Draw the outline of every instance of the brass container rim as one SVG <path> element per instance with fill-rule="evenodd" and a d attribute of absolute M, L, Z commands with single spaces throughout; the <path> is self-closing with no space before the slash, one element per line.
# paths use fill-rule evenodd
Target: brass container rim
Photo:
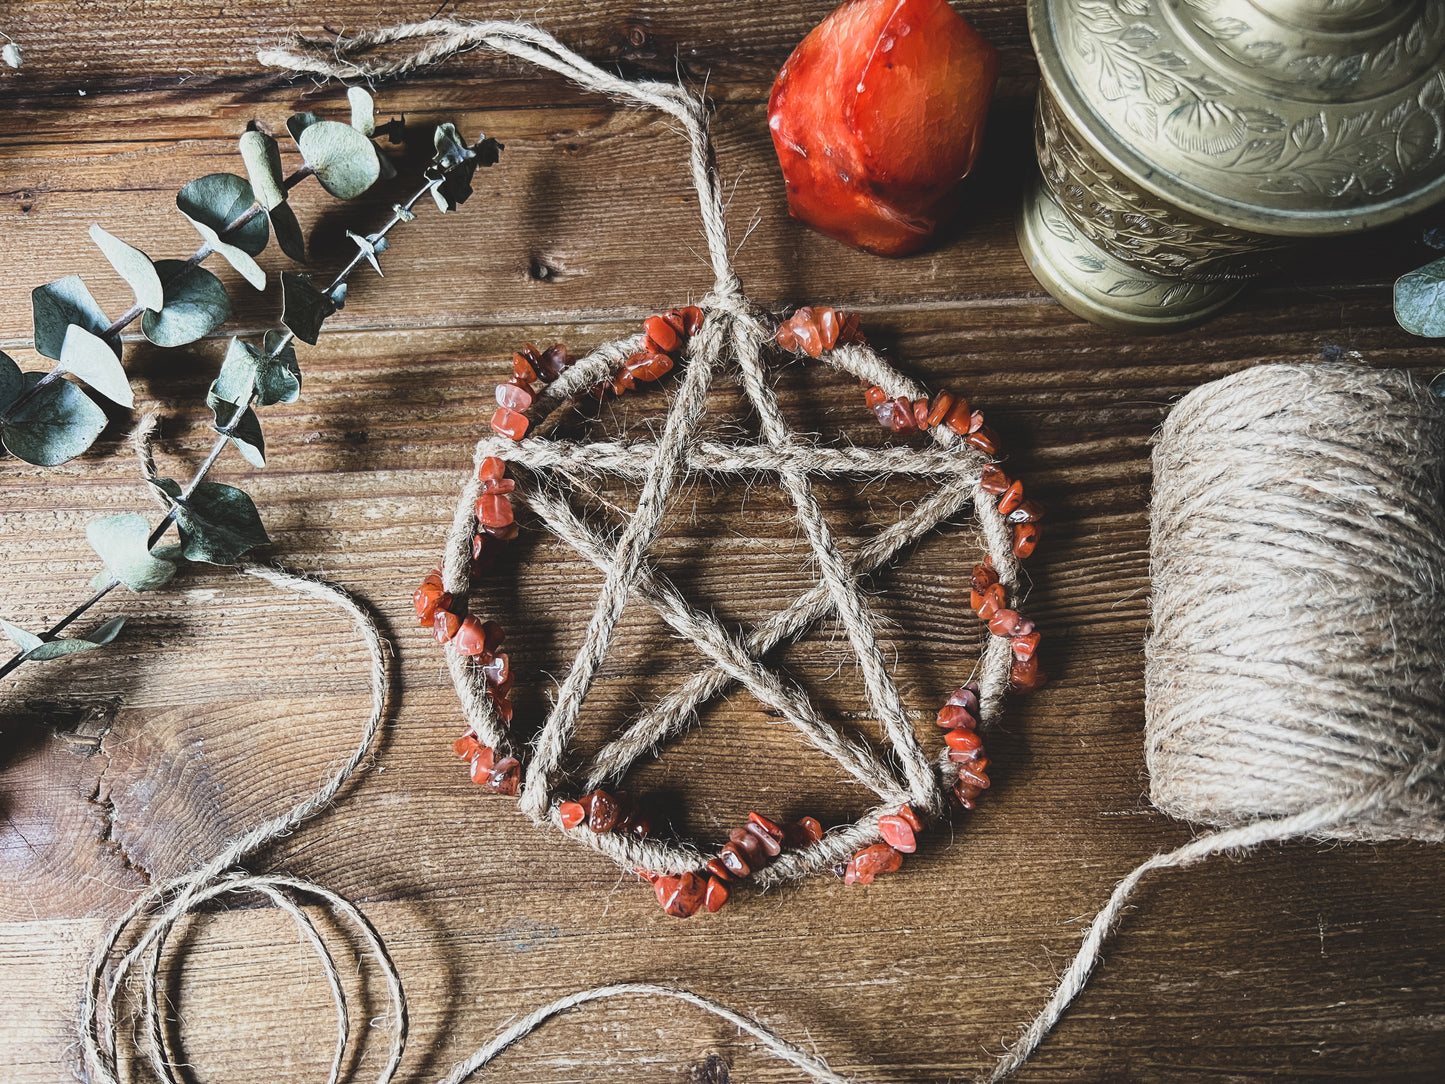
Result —
<path fill-rule="evenodd" d="M 1040 70 L 1041 91 L 1048 91 L 1067 120 L 1099 155 L 1134 184 L 1173 206 L 1206 220 L 1267 235 L 1297 237 L 1325 237 L 1359 232 L 1401 221 L 1445 198 L 1445 172 L 1422 185 L 1369 202 L 1354 205 L 1312 210 L 1291 209 L 1223 197 L 1193 184 L 1158 161 L 1148 158 L 1127 145 L 1092 107 L 1063 60 L 1054 22 L 1060 0 L 1027 0 L 1027 11 L 1030 36 Z"/>

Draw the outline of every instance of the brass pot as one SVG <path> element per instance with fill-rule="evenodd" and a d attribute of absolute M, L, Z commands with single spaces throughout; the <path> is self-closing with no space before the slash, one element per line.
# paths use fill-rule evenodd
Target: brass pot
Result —
<path fill-rule="evenodd" d="M 1029 27 L 1042 72 L 1035 131 L 1042 179 L 1025 198 L 1018 225 L 1020 244 L 1036 277 L 1068 309 L 1101 325 L 1140 330 L 1168 330 L 1207 318 L 1234 297 L 1249 280 L 1278 266 L 1304 239 L 1361 231 L 1402 219 L 1445 196 L 1445 0 L 1028 0 Z"/>

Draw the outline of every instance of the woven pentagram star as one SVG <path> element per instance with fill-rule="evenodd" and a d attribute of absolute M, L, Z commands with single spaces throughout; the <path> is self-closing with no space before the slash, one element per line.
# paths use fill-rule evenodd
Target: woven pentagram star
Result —
<path fill-rule="evenodd" d="M 932 447 L 829 447 L 795 435 L 784 421 L 764 367 L 773 331 L 740 297 L 705 304 L 706 320 L 687 346 L 681 378 L 655 440 L 574 442 L 546 435 L 575 398 L 607 380 L 644 345 L 642 335 L 609 343 L 592 352 L 540 391 L 529 412 L 535 434 L 516 441 L 493 435 L 477 443 L 474 459 L 502 458 L 526 483 L 515 491 L 546 527 L 602 572 L 603 582 L 580 646 L 528 755 L 518 804 L 535 821 L 554 819 L 563 763 L 588 693 L 630 598 L 646 604 L 709 662 L 631 720 L 603 746 L 589 765 L 587 789 L 616 781 L 660 742 L 684 729 L 699 706 L 737 683 L 797 728 L 814 746 L 878 796 L 880 804 L 851 826 L 809 846 L 789 850 L 754 877 L 762 885 L 833 865 L 876 836 L 878 818 L 906 803 L 929 819 L 943 812 L 945 789 L 957 771 L 943 751 L 935 761 L 923 750 L 877 642 L 877 619 L 859 580 L 889 563 L 903 550 L 975 500 L 982 468 L 991 461 L 944 426 L 932 427 Z M 743 637 L 728 630 L 714 616 L 693 605 L 650 559 L 670 499 L 692 473 L 771 479 L 782 487 L 817 568 L 817 583 Z M 761 661 L 770 650 L 827 617 L 839 621 L 858 663 L 867 699 L 893 755 L 885 760 L 871 746 L 846 737 L 816 710 L 805 690 Z M 815 476 L 900 474 L 932 477 L 941 485 L 905 515 L 847 555 L 840 550 L 813 494 Z M 614 475 L 641 486 L 635 510 L 615 539 L 598 530 L 562 495 L 576 471 Z M 699 853 L 685 846 L 582 829 L 570 833 L 628 867 L 675 874 L 698 868 Z M 759 439 L 739 442 L 699 439 L 710 388 L 721 375 L 737 380 L 758 423 Z M 479 668 L 454 651 L 447 652 L 471 729 L 500 756 L 516 744 L 491 707 Z M 909 401 L 926 393 L 862 344 L 822 352 L 822 362 Z M 463 492 L 447 553 L 446 580 L 452 594 L 464 592 L 480 480 L 474 474 Z M 1015 574 L 1008 526 L 989 500 L 977 502 L 984 539 L 1006 585 Z M 991 715 L 1008 679 L 1008 641 L 991 636 L 981 676 L 984 719 Z"/>

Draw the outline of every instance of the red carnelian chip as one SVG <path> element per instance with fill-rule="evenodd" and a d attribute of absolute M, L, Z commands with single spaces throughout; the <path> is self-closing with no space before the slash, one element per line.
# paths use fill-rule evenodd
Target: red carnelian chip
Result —
<path fill-rule="evenodd" d="M 683 330 L 686 335 L 692 336 L 701 328 L 705 315 L 702 309 L 697 306 L 687 306 L 680 310 L 680 314 L 683 320 Z"/>
<path fill-rule="evenodd" d="M 967 435 L 970 416 L 970 407 L 967 398 L 959 397 L 944 419 L 944 424 L 952 431 L 961 436 Z"/>
<path fill-rule="evenodd" d="M 1023 486 L 1021 481 L 1014 480 L 999 500 L 997 507 L 1000 514 L 1006 515 L 1018 507 L 1023 499 Z"/>
<path fill-rule="evenodd" d="M 845 883 L 871 884 L 878 875 L 896 870 L 901 866 L 902 854 L 886 843 L 877 843 L 855 854 L 848 864 L 845 876 Z"/>
<path fill-rule="evenodd" d="M 495 393 L 496 400 L 500 406 L 516 411 L 524 411 L 530 408 L 535 399 L 535 394 L 530 387 L 514 379 L 496 386 Z"/>
<path fill-rule="evenodd" d="M 725 905 L 729 897 L 729 891 L 724 881 L 713 875 L 708 879 L 705 891 L 704 906 L 708 912 L 715 913 Z"/>
<path fill-rule="evenodd" d="M 647 870 L 640 868 L 634 868 L 634 874 L 650 883 L 655 884 L 658 879 L 661 875 L 652 871 Z"/>
<path fill-rule="evenodd" d="M 763 854 L 770 858 L 778 856 L 782 848 L 781 837 L 775 838 L 764 829 L 750 822 L 743 831 L 755 838 L 760 846 Z"/>
<path fill-rule="evenodd" d="M 878 827 L 884 841 L 895 850 L 902 853 L 913 853 L 916 849 L 916 840 L 913 827 L 902 817 L 896 814 L 889 814 L 879 818 Z"/>
<path fill-rule="evenodd" d="M 946 390 L 942 390 L 934 396 L 926 418 L 926 423 L 928 427 L 936 426 L 942 423 L 955 402 L 953 395 Z"/>
<path fill-rule="evenodd" d="M 514 706 L 510 700 L 493 695 L 492 700 L 493 706 L 496 713 L 503 724 L 508 724 L 512 721 L 514 710 Z"/>
<path fill-rule="evenodd" d="M 493 653 L 501 646 L 505 639 L 505 634 L 502 626 L 496 620 L 488 620 L 482 626 L 488 654 Z"/>
<path fill-rule="evenodd" d="M 1018 613 L 1011 609 L 999 609 L 989 620 L 989 629 L 992 634 L 999 636 L 1009 636 L 1016 628 L 1020 619 Z"/>
<path fill-rule="evenodd" d="M 979 429 L 969 433 L 966 438 L 967 443 L 991 456 L 997 454 L 999 447 L 997 434 L 989 427 L 985 425 Z"/>
<path fill-rule="evenodd" d="M 952 800 L 965 809 L 970 810 L 975 808 L 975 800 L 981 793 L 979 789 L 971 786 L 960 779 L 949 792 Z"/>
<path fill-rule="evenodd" d="M 486 785 L 492 790 L 503 795 L 511 796 L 516 795 L 520 781 L 521 765 L 515 757 L 506 757 L 496 763 Z"/>
<path fill-rule="evenodd" d="M 528 358 L 520 353 L 514 353 L 512 360 L 514 375 L 517 379 L 531 384 L 539 379 L 538 373 Z"/>
<path fill-rule="evenodd" d="M 952 729 L 961 728 L 974 728 L 977 724 L 976 714 L 968 708 L 958 705 L 946 704 L 938 713 L 936 721 L 938 726 Z"/>
<path fill-rule="evenodd" d="M 617 823 L 620 808 L 614 797 L 604 790 L 598 789 L 590 793 L 588 807 L 588 826 L 593 832 L 602 833 L 611 831 Z"/>
<path fill-rule="evenodd" d="M 485 493 L 475 502 L 476 517 L 483 527 L 504 527 L 513 522 L 514 515 L 510 499 L 505 494 Z"/>
<path fill-rule="evenodd" d="M 790 321 L 798 347 L 814 358 L 820 357 L 824 348 L 822 334 L 815 321 L 813 310 L 807 306 L 798 310 Z"/>
<path fill-rule="evenodd" d="M 890 423 L 890 428 L 896 433 L 903 435 L 909 435 L 916 431 L 917 427 L 914 418 L 912 405 L 906 397 L 899 396 L 894 400 L 892 417 Z"/>
<path fill-rule="evenodd" d="M 563 801 L 558 807 L 559 818 L 564 828 L 569 829 L 577 827 L 586 817 L 586 812 L 580 803 L 573 801 Z"/>
<path fill-rule="evenodd" d="M 977 608 L 978 617 L 988 622 L 1000 610 L 1006 607 L 1006 594 L 1001 584 L 994 582 L 983 594 L 983 604 Z"/>
<path fill-rule="evenodd" d="M 433 580 L 430 576 L 415 591 L 413 597 L 414 607 L 419 623 L 423 626 L 431 626 L 436 610 L 442 605 L 442 599 L 448 595 L 442 588 L 439 579 Z"/>
<path fill-rule="evenodd" d="M 950 705 L 963 706 L 972 712 L 976 713 L 979 706 L 979 686 L 976 681 L 972 681 L 954 691 L 946 703 Z"/>
<path fill-rule="evenodd" d="M 461 654 L 468 657 L 483 656 L 487 650 L 482 625 L 474 615 L 467 615 L 461 622 L 451 641 L 454 648 Z"/>
<path fill-rule="evenodd" d="M 985 423 L 985 418 L 983 412 L 979 410 L 975 410 L 970 414 L 968 431 L 971 433 L 977 431 L 983 427 Z"/>
<path fill-rule="evenodd" d="M 625 374 L 634 380 L 653 381 L 671 371 L 674 366 L 673 359 L 664 353 L 646 352 L 632 355 L 625 362 Z"/>
<path fill-rule="evenodd" d="M 483 746 L 480 754 L 472 758 L 470 766 L 470 777 L 473 783 L 484 786 L 490 781 L 493 764 L 493 754 L 490 748 Z"/>
<path fill-rule="evenodd" d="M 1037 688 L 1043 684 L 1044 676 L 1038 665 L 1037 655 L 1024 659 L 1014 658 L 1010 675 L 1010 685 L 1018 691 L 1029 691 Z"/>
<path fill-rule="evenodd" d="M 1027 558 L 1034 552 L 1039 536 L 1039 529 L 1035 522 L 1014 524 L 1012 549 L 1015 555 L 1021 559 Z"/>
<path fill-rule="evenodd" d="M 506 407 L 499 407 L 492 417 L 491 426 L 498 433 L 513 440 L 521 440 L 525 434 L 529 425 L 528 419 L 523 415 Z"/>
<path fill-rule="evenodd" d="M 539 358 L 536 367 L 539 374 L 549 382 L 555 379 L 572 364 L 572 360 L 564 345 L 560 343 L 553 343 Z"/>
<path fill-rule="evenodd" d="M 432 627 L 435 641 L 439 644 L 444 644 L 451 640 L 456 633 L 460 625 L 460 619 L 448 609 L 439 608 L 434 616 Z M 451 604 L 448 596 L 447 606 Z"/>
<path fill-rule="evenodd" d="M 814 817 L 806 816 L 795 823 L 806 840 L 810 843 L 815 843 L 822 840 L 824 834 L 821 824 Z"/>
<path fill-rule="evenodd" d="M 456 755 L 465 759 L 479 754 L 482 747 L 473 733 L 467 732 L 455 740 L 453 748 Z"/>
<path fill-rule="evenodd" d="M 661 876 L 654 882 L 655 891 L 659 902 L 666 913 L 675 917 L 686 918 L 695 913 L 703 903 L 707 886 L 706 879 L 694 872 L 689 872 L 677 877 Z"/>
<path fill-rule="evenodd" d="M 728 880 L 731 875 L 727 868 L 719 858 L 712 858 L 706 864 L 706 869 L 715 877 L 724 881 Z"/>
<path fill-rule="evenodd" d="M 865 403 L 871 409 L 878 407 L 881 403 L 887 402 L 889 398 L 884 389 L 878 386 L 873 386 L 868 388 L 865 394 Z"/>
<path fill-rule="evenodd" d="M 778 346 L 787 351 L 795 351 L 798 347 L 798 341 L 789 323 L 785 322 L 780 324 L 775 333 L 774 339 Z"/>
<path fill-rule="evenodd" d="M 971 762 L 960 764 L 959 769 L 959 781 L 981 790 L 990 787 L 990 781 L 985 771 L 989 764 L 989 760 L 984 757 Z"/>
<path fill-rule="evenodd" d="M 973 567 L 971 581 L 972 589 L 981 593 L 986 591 L 991 586 L 999 582 L 997 573 L 988 565 L 981 564 Z"/>
<path fill-rule="evenodd" d="M 975 160 L 998 67 L 997 52 L 943 0 L 850 0 L 824 19 L 793 52 L 775 79 L 768 107 L 769 124 L 787 188 L 792 216 L 849 245 L 884 255 L 903 255 L 921 248 L 954 207 L 953 191 Z"/>
<path fill-rule="evenodd" d="M 760 829 L 768 836 L 777 841 L 781 841 L 784 836 L 784 830 L 775 823 L 758 813 L 749 812 L 749 823 Z"/>
<path fill-rule="evenodd" d="M 1027 660 L 1032 658 L 1037 650 L 1041 636 L 1036 630 L 1022 635 L 1015 635 L 1011 642 L 1011 647 L 1015 658 Z"/>
<path fill-rule="evenodd" d="M 929 426 L 928 420 L 929 412 L 929 403 L 927 399 L 921 399 L 914 401 L 912 409 L 914 423 L 919 430 L 926 430 Z"/>
<path fill-rule="evenodd" d="M 729 834 L 730 842 L 736 846 L 752 867 L 757 868 L 765 864 L 768 856 L 761 838 L 745 828 L 734 828 Z"/>
<path fill-rule="evenodd" d="M 922 821 L 912 809 L 910 805 L 905 804 L 898 809 L 897 815 L 903 819 L 916 832 L 921 832 L 925 826 Z"/>
<path fill-rule="evenodd" d="M 949 731 L 945 737 L 945 741 L 950 750 L 962 753 L 971 754 L 976 753 L 983 749 L 983 743 L 981 738 L 972 728 L 959 728 Z"/>
<path fill-rule="evenodd" d="M 662 317 L 675 332 L 680 336 L 685 337 L 687 333 L 685 321 L 681 312 L 676 309 L 671 309 L 662 314 Z"/>
<path fill-rule="evenodd" d="M 1007 475 L 996 465 L 990 464 L 984 466 L 981 472 L 979 487 L 982 491 L 991 495 L 1000 495 L 1007 491 L 1011 483 Z"/>
<path fill-rule="evenodd" d="M 838 340 L 840 329 L 839 317 L 835 310 L 825 307 L 817 310 L 817 325 L 823 347 L 830 350 L 835 346 Z"/>
<path fill-rule="evenodd" d="M 512 676 L 509 666 L 509 655 L 504 652 L 497 652 L 481 667 L 488 683 L 496 689 L 499 695 L 505 696 L 512 686 Z M 489 645 L 486 653 L 491 655 L 491 649 Z"/>
<path fill-rule="evenodd" d="M 646 319 L 643 324 L 645 335 L 654 351 L 664 353 L 672 353 L 682 346 L 682 338 L 678 330 L 663 316 L 654 315 Z"/>
<path fill-rule="evenodd" d="M 730 842 L 720 848 L 719 859 L 728 872 L 737 878 L 747 877 L 751 872 L 752 867 L 747 860 L 743 851 L 736 843 Z"/>

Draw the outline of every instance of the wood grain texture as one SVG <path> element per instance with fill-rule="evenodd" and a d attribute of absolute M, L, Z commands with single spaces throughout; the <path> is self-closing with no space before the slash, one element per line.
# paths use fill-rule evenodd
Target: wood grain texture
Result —
<path fill-rule="evenodd" d="M 587 55 L 630 73 L 684 77 L 710 94 L 740 273 L 754 299 L 775 309 L 811 300 L 859 310 L 872 337 L 920 381 L 964 391 L 988 412 L 1052 519 L 1028 600 L 1046 635 L 1047 689 L 1013 705 L 990 745 L 998 780 L 977 813 L 930 834 L 903 872 L 862 890 L 822 877 L 683 923 L 662 916 L 645 887 L 476 791 L 448 750 L 459 717 L 441 657 L 409 616 L 411 588 L 434 560 L 505 358 L 524 339 L 583 347 L 632 332 L 640 315 L 701 296 L 709 283 L 676 133 L 651 116 L 598 101 L 514 64 L 467 57 L 379 90 L 381 110 L 486 129 L 508 147 L 458 217 L 427 214 L 397 234 L 385 282 L 363 278 L 317 348 L 303 350 L 303 397 L 264 412 L 271 465 L 259 472 L 228 455 L 214 477 L 246 486 L 266 516 L 275 559 L 340 581 L 377 609 L 395 646 L 396 701 L 381 754 L 334 808 L 277 846 L 266 861 L 356 899 L 386 937 L 411 995 L 412 1035 L 403 1078 L 433 1081 L 513 1015 L 580 986 L 623 978 L 678 983 L 750 1013 L 864 1081 L 950 1081 L 976 1075 L 1041 1005 L 1086 922 L 1121 875 L 1192 831 L 1149 807 L 1142 752 L 1149 437 L 1175 399 L 1200 383 L 1266 360 L 1312 358 L 1326 342 L 1362 351 L 1371 363 L 1434 373 L 1439 352 L 1393 325 L 1387 282 L 1428 257 L 1417 225 L 1330 246 L 1199 330 L 1163 338 L 1130 339 L 1080 324 L 1043 294 L 1018 256 L 1011 215 L 1032 160 L 1027 122 L 1036 78 L 1021 0 L 957 4 L 1001 48 L 1004 70 L 985 154 L 953 234 L 929 253 L 889 262 L 845 250 L 789 221 L 762 115 L 773 72 L 830 4 L 543 2 L 526 13 Z M 130 623 L 108 651 L 20 670 L 0 687 L 0 1063 L 15 1084 L 79 1077 L 75 1025 L 82 967 L 94 936 L 146 883 L 187 869 L 233 835 L 308 792 L 353 742 L 366 707 L 363 652 L 341 619 L 232 573 L 198 568 L 157 593 L 106 602 Z M 1445 1062 L 1444 854 L 1436 847 L 1290 845 L 1147 881 L 1103 968 L 1019 1081 L 1436 1080 Z M 1 28 L 25 46 L 26 66 L 0 76 L 0 345 L 30 369 L 29 289 L 77 271 L 114 312 L 128 299 L 85 235 L 94 220 L 159 257 L 190 253 L 196 238 L 172 206 L 175 187 L 205 172 L 240 169 L 233 139 L 252 116 L 278 128 L 292 109 L 344 112 L 342 91 L 257 68 L 254 52 L 287 34 L 429 16 L 435 3 L 99 3 L 15 5 Z M 327 989 L 297 934 L 273 911 L 240 904 L 197 920 L 185 935 L 191 964 L 169 989 L 195 1080 L 322 1080 L 332 1018 Z M 632 780 L 634 790 L 677 797 L 680 830 L 716 841 L 750 809 L 843 820 L 865 799 L 744 694 L 731 696 Z M 83 526 L 96 515 L 150 509 L 118 417 L 91 455 L 55 469 L 0 462 L 0 614 L 34 629 L 68 611 L 95 570 Z M 533 1082 L 714 1079 L 719 1056 L 740 1081 L 796 1079 L 722 1024 L 689 1009 L 628 1001 L 583 1009 L 505 1056 L 505 1079 Z M 658 557 L 663 567 L 729 623 L 756 620 L 810 582 L 804 553 L 777 492 L 699 480 L 674 507 Z M 957 523 L 875 584 L 904 695 L 923 726 L 979 649 L 965 584 L 976 546 Z M 483 594 L 513 632 L 521 714 L 536 716 L 579 637 L 596 575 L 556 542 L 528 540 Z M 161 405 L 161 471 L 186 475 L 210 445 L 203 396 L 225 346 L 223 335 L 182 351 L 127 348 L 140 408 Z M 589 706 L 584 745 L 697 663 L 646 610 L 631 608 Z M 852 384 L 792 365 L 777 375 L 783 408 L 801 430 L 876 441 Z M 858 683 L 836 634 L 825 625 L 778 658 L 841 717 L 858 715 Z M 344 209 L 304 186 L 297 204 L 320 269 L 344 259 L 344 229 L 371 225 L 405 189 L 401 182 Z M 845 540 L 861 537 L 923 491 L 918 482 L 823 485 L 824 508 Z M 652 391 L 603 410 L 601 428 L 640 434 L 660 419 L 666 397 Z M 231 334 L 272 326 L 279 302 L 240 287 Z M 376 975 L 349 973 L 367 1017 L 380 1010 Z M 720 387 L 715 424 L 746 421 Z M 516 13 L 465 2 L 446 7 L 464 18 Z"/>

